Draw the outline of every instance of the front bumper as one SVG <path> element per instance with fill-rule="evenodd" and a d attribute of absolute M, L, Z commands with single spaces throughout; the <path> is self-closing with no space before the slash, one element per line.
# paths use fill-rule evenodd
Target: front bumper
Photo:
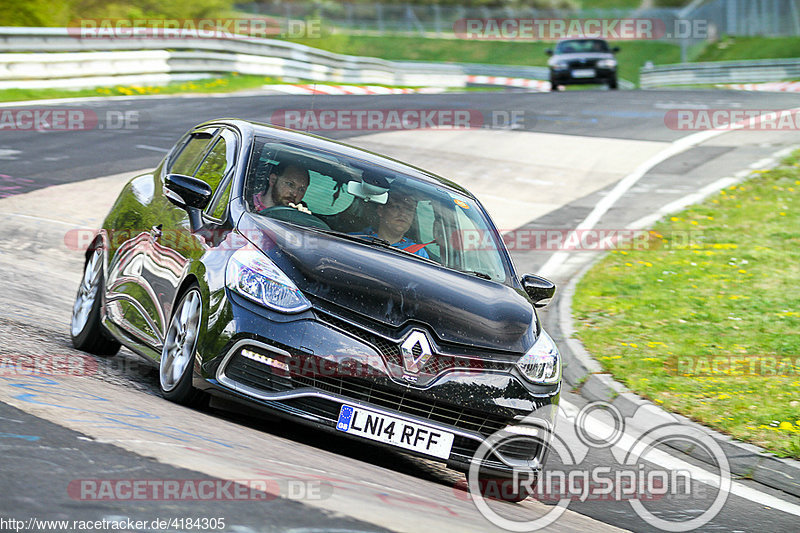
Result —
<path fill-rule="evenodd" d="M 451 354 L 440 347 L 420 372 L 417 383 L 406 382 L 397 346 L 405 330 L 397 338 L 373 331 L 346 319 L 318 309 L 301 314 L 289 320 L 229 293 L 229 322 L 223 329 L 236 332 L 214 357 L 204 359 L 195 378 L 195 386 L 214 394 L 257 405 L 274 413 L 342 435 L 352 436 L 335 430 L 342 405 L 356 406 L 414 423 L 421 424 L 455 435 L 447 466 L 461 470 L 468 470 L 474 452 L 488 436 L 512 426 L 515 437 L 509 444 L 499 446 L 483 463 L 482 470 L 496 475 L 509 474 L 515 468 L 541 469 L 553 430 L 554 408 L 558 401 L 561 386 L 535 387 L 520 377 L 511 361 L 489 356 Z M 354 436 L 373 445 L 381 443 Z"/>
<path fill-rule="evenodd" d="M 592 67 L 585 69 L 576 69 L 572 68 L 560 69 L 550 69 L 550 79 L 551 83 L 560 85 L 581 84 L 606 84 L 615 80 L 617 76 L 616 69 L 607 69 Z M 594 76 L 575 76 L 574 73 L 580 70 L 594 70 Z"/>

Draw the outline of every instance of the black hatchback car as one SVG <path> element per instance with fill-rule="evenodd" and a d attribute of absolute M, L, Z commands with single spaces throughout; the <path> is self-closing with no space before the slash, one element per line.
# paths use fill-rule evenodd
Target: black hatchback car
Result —
<path fill-rule="evenodd" d="M 241 120 L 221 120 L 201 124 L 184 135 L 154 171 L 134 178 L 124 188 L 87 251 L 84 274 L 73 309 L 71 332 L 75 347 L 97 354 L 114 354 L 121 343 L 158 365 L 162 395 L 175 402 L 190 403 L 209 394 L 244 402 L 324 430 L 440 460 L 457 469 L 466 470 L 478 445 L 502 429 L 515 435 L 514 443 L 497 446 L 481 465 L 483 475 L 504 476 L 521 466 L 538 471 L 545 458 L 561 386 L 561 362 L 558 350 L 538 320 L 535 308 L 554 295 L 555 285 L 535 275 L 518 276 L 500 235 L 476 198 L 456 184 L 406 164 L 319 137 Z"/>
<path fill-rule="evenodd" d="M 557 43 L 555 50 L 548 49 L 547 52 L 551 57 L 548 61 L 550 75 L 551 91 L 558 91 L 560 85 L 581 84 L 605 84 L 610 89 L 618 89 L 617 70 L 617 61 L 613 55 L 619 51 L 618 47 L 611 48 L 604 39 L 566 39 Z"/>

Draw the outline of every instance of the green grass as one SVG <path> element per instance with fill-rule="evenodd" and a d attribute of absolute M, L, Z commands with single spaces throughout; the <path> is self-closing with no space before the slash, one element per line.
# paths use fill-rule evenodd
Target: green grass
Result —
<path fill-rule="evenodd" d="M 666 407 L 735 437 L 764 447 L 779 455 L 800 458 L 800 291 L 800 150 L 778 167 L 762 173 L 658 224 L 651 233 L 651 250 L 614 250 L 587 274 L 577 287 L 573 310 L 579 337 L 609 372 L 636 392 Z M 708 372 L 698 374 L 676 364 L 676 358 L 692 356 L 748 356 L 774 357 L 778 361 L 789 359 L 796 367 L 778 375 L 764 375 L 757 371 L 736 375 Z"/>
<path fill-rule="evenodd" d="M 703 51 L 693 59 L 697 61 L 728 61 L 758 59 L 787 58 L 795 58 L 800 57 L 800 39 L 796 38 L 737 37 L 725 37 L 718 42 L 707 45 Z"/>
<path fill-rule="evenodd" d="M 632 9 L 636 8 L 641 4 L 641 0 L 583 0 L 579 2 L 582 9 L 588 10 L 599 9 Z"/>
<path fill-rule="evenodd" d="M 166 94 L 207 93 L 232 92 L 260 88 L 264 85 L 283 83 L 283 81 L 269 77 L 232 74 L 224 76 L 172 83 L 162 86 L 136 85 L 122 85 L 84 89 L 16 89 L 0 90 L 0 101 L 21 101 L 42 99 L 105 96 L 120 96 Z M 314 83 L 318 85 L 340 85 L 333 82 L 300 81 L 296 83 Z M 495 88 L 470 88 L 464 90 L 479 91 L 491 91 Z M 393 86 L 382 84 L 369 84 L 379 86 L 405 88 L 405 86 Z"/>
<path fill-rule="evenodd" d="M 263 85 L 277 82 L 274 78 L 259 76 L 249 76 L 233 74 L 218 77 L 171 83 L 163 86 L 135 85 L 122 85 L 84 89 L 14 89 L 0 90 L 0 101 L 18 101 L 57 98 L 85 97 L 96 96 L 125 96 L 147 94 L 213 93 L 218 92 L 228 92 L 259 88 Z"/>
<path fill-rule="evenodd" d="M 548 57 L 544 50 L 554 47 L 554 43 L 534 42 L 488 41 L 410 37 L 397 35 L 373 36 L 333 34 L 317 38 L 294 39 L 290 41 L 338 53 L 382 58 L 392 60 L 481 63 L 500 65 L 546 66 Z M 626 41 L 611 44 L 621 47 L 617 55 L 620 77 L 638 84 L 640 67 L 648 60 L 656 64 L 680 62 L 680 49 L 677 45 L 653 41 Z"/>

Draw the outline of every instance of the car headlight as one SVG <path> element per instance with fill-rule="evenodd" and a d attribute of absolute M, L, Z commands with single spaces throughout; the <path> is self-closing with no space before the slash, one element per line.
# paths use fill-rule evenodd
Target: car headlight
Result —
<path fill-rule="evenodd" d="M 282 312 L 293 313 L 302 311 L 312 307 L 309 302 L 286 274 L 281 271 L 269 258 L 259 251 L 242 249 L 237 251 L 229 258 L 226 270 L 226 286 L 247 298 L 265 306 Z"/>
<path fill-rule="evenodd" d="M 561 378 L 561 366 L 560 355 L 554 341 L 543 329 L 532 348 L 524 355 L 519 360 L 516 364 L 519 369 L 526 378 L 530 381 L 537 384 L 551 385 L 558 383 Z"/>
<path fill-rule="evenodd" d="M 600 68 L 611 69 L 616 68 L 618 62 L 614 59 L 603 59 L 597 62 L 597 66 Z"/>
<path fill-rule="evenodd" d="M 562 61 L 558 60 L 556 61 L 552 61 L 550 62 L 550 66 L 555 69 L 566 69 L 568 65 L 566 61 Z"/>

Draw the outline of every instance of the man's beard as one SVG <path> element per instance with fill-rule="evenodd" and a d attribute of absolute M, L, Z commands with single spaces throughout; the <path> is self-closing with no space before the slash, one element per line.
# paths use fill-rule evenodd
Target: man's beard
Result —
<path fill-rule="evenodd" d="M 277 206 L 284 205 L 284 203 L 280 197 L 278 195 L 277 186 L 274 186 L 271 190 L 270 196 L 272 200 L 273 204 Z"/>

